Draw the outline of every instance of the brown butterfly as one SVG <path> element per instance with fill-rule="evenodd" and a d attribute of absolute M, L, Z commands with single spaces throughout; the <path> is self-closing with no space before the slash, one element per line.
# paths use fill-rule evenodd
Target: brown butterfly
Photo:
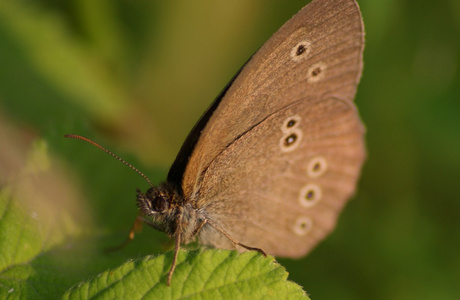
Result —
<path fill-rule="evenodd" d="M 145 193 L 138 190 L 137 199 L 139 215 L 131 231 L 128 241 L 134 237 L 135 231 L 143 222 L 175 239 L 175 255 L 167 280 L 169 286 L 173 274 L 180 245 L 197 239 L 203 244 L 225 249 L 253 250 L 278 256 L 297 257 L 305 255 L 334 228 L 338 215 L 348 198 L 353 194 L 365 156 L 364 129 L 353 101 L 361 74 L 364 37 L 362 18 L 357 3 L 352 0 L 315 0 L 306 6 L 279 29 L 251 58 L 217 98 L 191 131 L 170 170 L 166 182 L 155 187 L 140 171 L 123 161 L 143 176 L 152 187 Z M 86 138 L 75 135 L 66 136 L 90 142 L 112 155 L 117 156 Z"/>

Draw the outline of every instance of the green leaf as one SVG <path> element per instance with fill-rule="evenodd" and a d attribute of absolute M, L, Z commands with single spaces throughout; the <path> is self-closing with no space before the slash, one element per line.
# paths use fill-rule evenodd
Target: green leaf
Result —
<path fill-rule="evenodd" d="M 77 208 L 72 209 L 74 199 L 68 186 L 61 180 L 62 176 L 55 168 L 51 167 L 47 150 L 47 143 L 42 140 L 38 140 L 33 144 L 23 167 L 19 169 L 12 167 L 9 178 L 5 178 L 6 184 L 0 191 L 0 298 L 4 299 L 8 295 L 15 297 L 31 297 L 35 298 L 46 295 L 52 295 L 65 288 L 72 276 L 59 278 L 55 267 L 60 257 L 52 254 L 57 248 L 63 247 L 70 237 L 76 237 L 80 234 L 80 230 L 76 224 L 73 217 L 79 214 Z M 8 157 L 10 164 L 14 165 L 17 153 L 25 150 L 17 148 L 14 154 Z M 55 196 L 60 194 L 60 198 Z M 65 266 L 61 264 L 61 269 Z"/>
<path fill-rule="evenodd" d="M 277 263 L 273 257 L 265 257 L 256 252 L 248 252 L 241 254 L 235 251 L 221 250 L 210 250 L 180 251 L 177 263 L 177 267 L 172 279 L 171 286 L 167 286 L 166 280 L 173 256 L 172 252 L 154 257 L 148 256 L 141 259 L 129 261 L 117 268 L 103 272 L 93 279 L 74 287 L 64 295 L 63 299 L 83 299 L 90 298 L 111 299 L 115 298 L 128 299 L 238 299 L 309 299 L 301 287 L 294 283 L 286 280 L 288 275 L 284 268 Z"/>

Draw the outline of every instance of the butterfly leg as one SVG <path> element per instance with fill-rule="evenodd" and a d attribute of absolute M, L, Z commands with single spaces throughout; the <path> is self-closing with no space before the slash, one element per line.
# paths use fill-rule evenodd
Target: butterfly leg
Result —
<path fill-rule="evenodd" d="M 191 236 L 194 237 L 200 232 L 203 227 L 207 222 L 207 219 L 203 219 L 197 227 L 193 232 Z"/>
<path fill-rule="evenodd" d="M 257 251 L 265 256 L 267 256 L 267 254 L 261 249 L 253 247 L 250 247 L 234 240 L 228 233 L 219 226 L 212 221 L 208 219 L 207 218 L 206 222 L 220 232 L 229 240 L 235 245 L 237 245 L 242 247 L 248 250 L 253 251 Z"/>
<path fill-rule="evenodd" d="M 135 233 L 139 233 L 142 229 L 142 226 L 144 222 L 144 220 L 141 216 L 137 216 L 132 227 L 130 231 L 127 239 L 121 244 L 117 246 L 108 248 L 104 251 L 109 252 L 119 250 L 123 248 L 130 242 L 134 239 L 135 235 Z"/>
<path fill-rule="evenodd" d="M 173 259 L 172 264 L 168 273 L 167 284 L 169 286 L 170 286 L 171 280 L 176 267 L 176 263 L 178 255 L 179 249 L 180 249 L 181 235 L 182 234 L 178 233 L 175 238 L 175 244 L 174 255 Z"/>

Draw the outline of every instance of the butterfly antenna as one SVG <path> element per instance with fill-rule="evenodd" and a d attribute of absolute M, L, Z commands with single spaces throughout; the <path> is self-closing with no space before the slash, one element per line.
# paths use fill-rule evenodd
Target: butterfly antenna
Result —
<path fill-rule="evenodd" d="M 135 167 L 127 162 L 123 159 L 95 142 L 85 137 L 78 135 L 70 134 L 66 134 L 65 136 L 66 138 L 70 138 L 82 140 L 89 143 L 107 153 L 121 162 L 133 170 L 145 179 L 151 187 L 155 187 L 154 186 L 148 177 Z"/>

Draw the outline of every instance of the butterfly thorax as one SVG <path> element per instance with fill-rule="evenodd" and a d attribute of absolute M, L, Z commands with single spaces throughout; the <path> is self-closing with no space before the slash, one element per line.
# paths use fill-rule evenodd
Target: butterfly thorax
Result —
<path fill-rule="evenodd" d="M 163 183 L 158 186 L 148 189 L 145 194 L 137 189 L 137 203 L 140 213 L 148 225 L 167 234 L 169 236 L 174 238 L 177 234 L 181 234 L 181 243 L 189 243 L 194 237 L 203 219 L 195 208 L 180 195 L 176 191 L 173 186 L 167 183 Z"/>

